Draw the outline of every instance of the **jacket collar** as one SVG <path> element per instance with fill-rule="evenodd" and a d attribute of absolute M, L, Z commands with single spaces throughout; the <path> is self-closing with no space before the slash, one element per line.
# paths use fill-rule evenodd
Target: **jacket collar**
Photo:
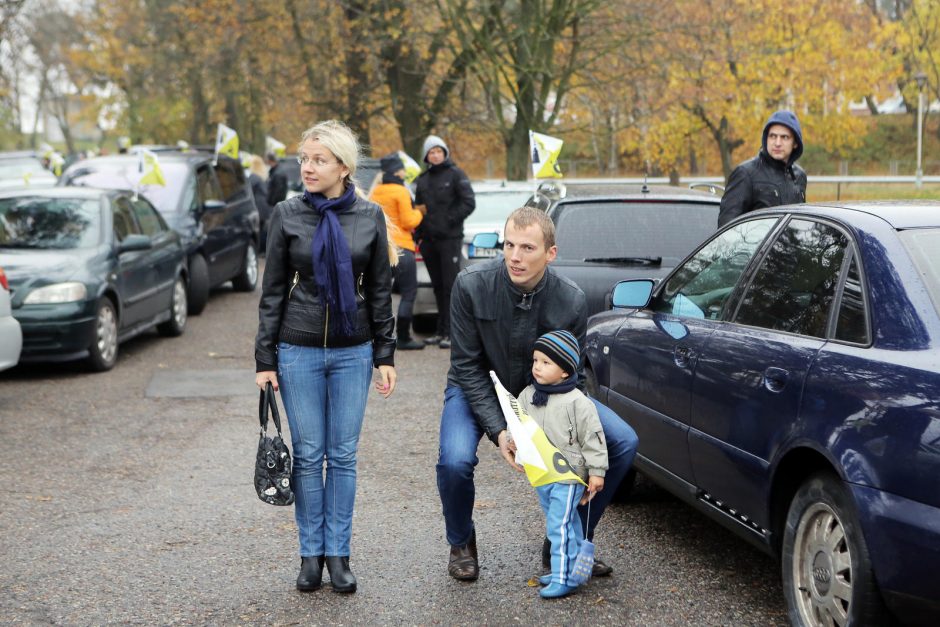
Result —
<path fill-rule="evenodd" d="M 544 274 L 536 286 L 530 292 L 524 292 L 513 283 L 508 273 L 505 263 L 500 263 L 500 275 L 507 285 L 516 307 L 526 310 L 530 310 L 532 305 L 533 298 L 544 289 L 549 279 L 551 269 L 547 266 Z"/>

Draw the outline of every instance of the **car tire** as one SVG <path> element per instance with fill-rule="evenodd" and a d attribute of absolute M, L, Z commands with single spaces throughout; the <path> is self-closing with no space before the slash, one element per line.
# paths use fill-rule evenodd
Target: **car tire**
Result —
<path fill-rule="evenodd" d="M 188 310 L 186 285 L 182 277 L 177 277 L 173 287 L 170 311 L 170 319 L 157 326 L 157 330 L 161 335 L 169 337 L 176 337 L 182 335 L 185 329 L 187 318 Z"/>
<path fill-rule="evenodd" d="M 232 279 L 233 288 L 237 291 L 250 292 L 255 290 L 258 282 L 258 276 L 259 272 L 257 252 L 253 243 L 249 243 L 246 248 L 243 262 L 243 266 L 239 274 Z"/>
<path fill-rule="evenodd" d="M 209 275 L 207 262 L 202 255 L 196 254 L 189 260 L 189 282 L 187 294 L 187 306 L 189 315 L 199 315 L 205 308 L 207 304 L 209 296 Z"/>
<path fill-rule="evenodd" d="M 600 400 L 598 395 L 599 391 L 599 386 L 595 375 L 589 366 L 585 366 L 583 370 L 584 376 L 584 392 L 588 397 Z"/>
<path fill-rule="evenodd" d="M 790 625 L 838 624 L 843 625 L 883 625 L 890 622 L 875 579 L 867 547 L 850 494 L 841 480 L 832 473 L 816 473 L 800 486 L 790 504 L 783 535 L 782 562 L 783 585 Z"/>
<path fill-rule="evenodd" d="M 96 309 L 94 338 L 89 348 L 88 364 L 94 372 L 103 372 L 112 369 L 117 361 L 118 351 L 118 318 L 114 304 L 109 298 L 105 297 L 99 301 Z"/>

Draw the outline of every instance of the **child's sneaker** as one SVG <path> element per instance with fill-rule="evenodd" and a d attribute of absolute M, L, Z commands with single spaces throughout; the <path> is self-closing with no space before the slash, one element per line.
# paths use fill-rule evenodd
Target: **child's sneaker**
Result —
<path fill-rule="evenodd" d="M 539 577 L 538 580 L 539 585 L 546 586 L 550 584 L 552 579 L 552 574 L 548 573 Z"/>
<path fill-rule="evenodd" d="M 542 598 L 559 598 L 567 596 L 576 591 L 576 587 L 567 586 L 559 583 L 552 582 L 538 592 Z"/>

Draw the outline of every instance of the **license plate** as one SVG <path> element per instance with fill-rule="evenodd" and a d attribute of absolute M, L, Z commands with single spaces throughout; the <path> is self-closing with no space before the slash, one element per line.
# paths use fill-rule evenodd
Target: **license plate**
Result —
<path fill-rule="evenodd" d="M 468 258 L 490 258 L 498 256 L 498 250 L 494 248 L 477 248 L 471 245 L 468 248 Z"/>

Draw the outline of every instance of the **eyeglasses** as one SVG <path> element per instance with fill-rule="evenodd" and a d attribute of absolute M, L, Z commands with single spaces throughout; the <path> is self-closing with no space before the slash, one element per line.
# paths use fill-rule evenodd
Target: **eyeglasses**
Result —
<path fill-rule="evenodd" d="M 318 168 L 339 163 L 338 161 L 328 161 L 319 156 L 314 158 L 306 157 L 308 156 L 298 155 L 296 158 L 297 162 L 302 166 L 309 163 L 314 166 Z"/>

